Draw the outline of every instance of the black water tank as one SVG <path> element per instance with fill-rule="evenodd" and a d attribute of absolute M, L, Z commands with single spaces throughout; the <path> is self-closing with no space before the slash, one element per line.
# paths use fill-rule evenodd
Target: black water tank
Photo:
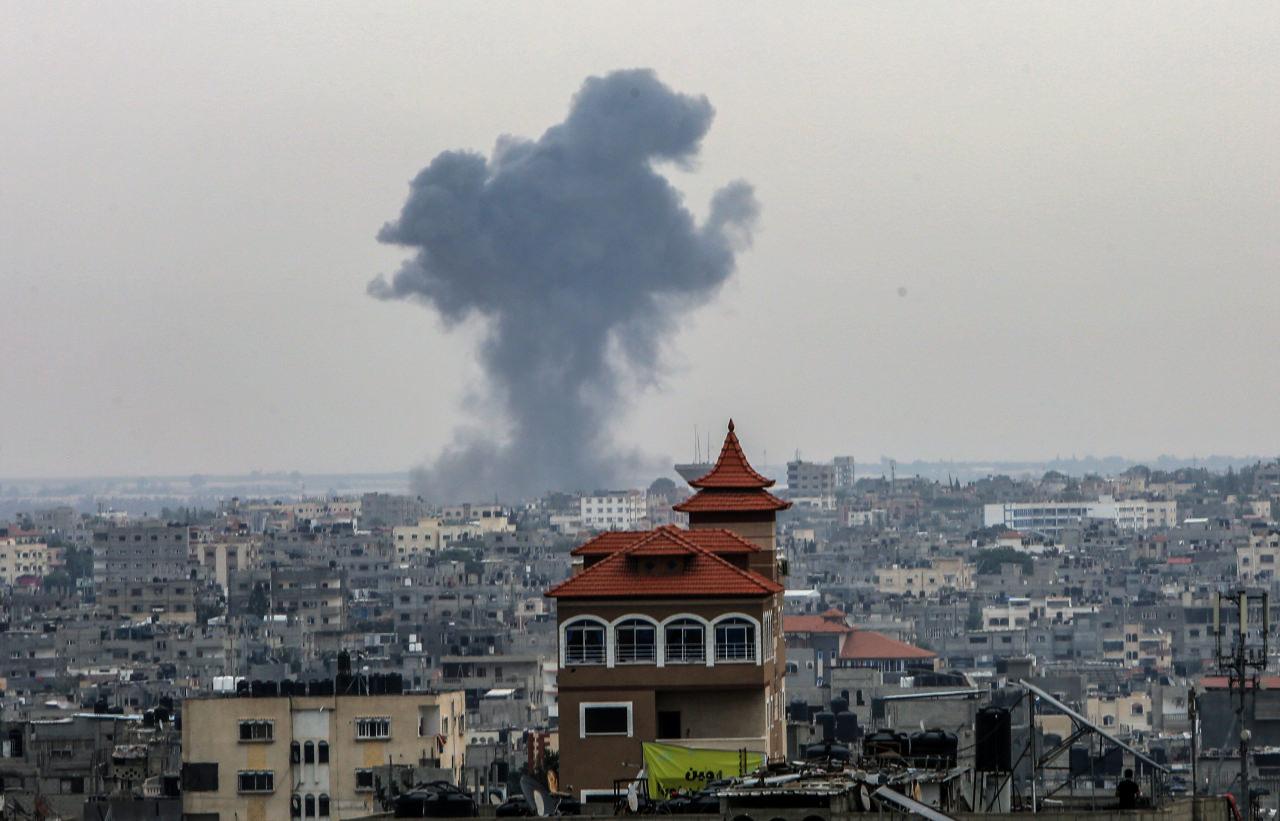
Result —
<path fill-rule="evenodd" d="M 830 743 L 818 743 L 805 746 L 803 750 L 803 757 L 807 760 L 826 760 L 849 761 L 851 757 L 850 749 L 845 745 Z"/>
<path fill-rule="evenodd" d="M 835 739 L 835 717 L 833 713 L 823 711 L 817 714 L 815 720 L 820 732 L 821 739 L 825 742 L 833 742 Z"/>
<path fill-rule="evenodd" d="M 385 678 L 382 674 L 374 673 L 368 679 L 369 694 L 374 695 L 386 695 L 386 690 Z"/>
<path fill-rule="evenodd" d="M 855 741 L 859 734 L 858 723 L 856 714 L 849 712 L 842 712 L 835 715 L 835 734 L 836 740 L 842 743 L 851 743 Z"/>
<path fill-rule="evenodd" d="M 848 712 L 849 702 L 847 698 L 839 697 L 831 699 L 831 712 L 837 715 L 843 713 Z"/>
<path fill-rule="evenodd" d="M 277 682 L 273 680 L 267 680 L 262 683 L 262 697 L 277 697 L 279 690 Z"/>
<path fill-rule="evenodd" d="M 1012 763 L 1011 715 L 1008 709 L 999 707 L 988 707 L 977 711 L 975 725 L 975 770 L 979 772 L 1010 772 Z"/>
<path fill-rule="evenodd" d="M 243 679 L 236 680 L 235 691 L 237 696 L 246 696 L 250 694 L 250 681 Z"/>
<path fill-rule="evenodd" d="M 386 690 L 387 694 L 395 695 L 402 694 L 404 690 L 404 682 L 402 674 L 398 673 L 389 673 L 386 678 Z"/>
<path fill-rule="evenodd" d="M 1095 772 L 1100 775 L 1120 775 L 1123 767 L 1123 749 L 1113 746 L 1095 761 Z"/>
<path fill-rule="evenodd" d="M 938 768 L 948 768 L 956 766 L 958 743 L 956 735 L 937 729 L 912 734 L 910 741 L 910 757 L 917 765 Z"/>
<path fill-rule="evenodd" d="M 905 734 L 887 730 L 880 730 L 863 737 L 863 753 L 867 756 L 876 756 L 887 755 L 904 757 L 910 753 L 910 743 L 908 738 Z"/>

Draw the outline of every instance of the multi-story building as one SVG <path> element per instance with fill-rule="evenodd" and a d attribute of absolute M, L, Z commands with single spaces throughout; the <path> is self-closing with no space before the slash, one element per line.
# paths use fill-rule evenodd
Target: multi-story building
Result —
<path fill-rule="evenodd" d="M 1068 527 L 1074 527 L 1090 519 L 1099 519 L 1113 521 L 1119 529 L 1132 531 L 1174 527 L 1177 523 L 1177 501 L 1159 501 L 1140 499 L 1117 500 L 1108 496 L 1100 496 L 1096 502 L 1075 501 L 1009 502 L 984 505 L 984 525 L 988 527 L 1002 525 L 1011 529 L 1053 535 Z"/>
<path fill-rule="evenodd" d="M 894 595 L 935 596 L 944 590 L 968 591 L 974 588 L 973 574 L 975 570 L 974 566 L 960 558 L 934 558 L 927 564 L 917 567 L 892 566 L 876 568 L 876 582 L 879 592 Z"/>
<path fill-rule="evenodd" d="M 361 501 L 361 525 L 368 527 L 391 527 L 414 523 L 427 513 L 427 505 L 421 498 L 405 495 L 372 492 L 363 494 Z"/>
<path fill-rule="evenodd" d="M 1280 554 L 1280 530 L 1263 526 L 1251 528 L 1248 543 L 1236 547 L 1236 567 L 1237 577 L 1242 583 L 1268 585 L 1276 578 L 1277 566 L 1277 558 Z"/>
<path fill-rule="evenodd" d="M 186 525 L 154 521 L 138 524 L 120 525 L 95 530 L 93 538 L 94 554 L 94 578 L 96 587 L 110 582 L 128 582 L 183 579 L 190 577 L 189 530 Z"/>
<path fill-rule="evenodd" d="M 800 508 L 827 511 L 835 510 L 836 469 L 834 465 L 795 460 L 787 464 L 787 497 Z"/>
<path fill-rule="evenodd" d="M 837 456 L 833 458 L 834 478 L 834 485 L 837 490 L 850 489 L 854 487 L 856 479 L 856 462 L 853 456 Z"/>
<path fill-rule="evenodd" d="M 193 623 L 197 619 L 196 606 L 199 589 L 198 583 L 190 579 L 174 579 L 151 581 L 109 581 L 99 588 L 97 594 L 97 604 L 100 611 L 115 617 L 137 620 L 149 618 L 164 622 Z"/>
<path fill-rule="evenodd" d="M 1097 612 L 1095 606 L 1074 605 L 1069 597 L 1051 597 L 1042 598 L 1010 597 L 1002 604 L 987 606 L 982 608 L 983 631 L 994 632 L 1026 629 L 1034 624 L 1047 625 L 1066 625 L 1072 623 L 1077 614 Z"/>
<path fill-rule="evenodd" d="M 220 696 L 186 699 L 182 707 L 183 818 L 229 821 L 233 819 L 344 818 L 364 817 L 383 809 L 376 801 L 375 770 L 381 767 L 429 767 L 445 771 L 454 783 L 460 783 L 465 755 L 465 709 L 461 692 L 425 693 L 412 692 L 382 695 L 351 695 L 248 697 Z"/>
<path fill-rule="evenodd" d="M 648 531 L 603 533 L 572 551 L 583 562 L 579 571 L 546 593 L 557 601 L 559 643 L 558 698 L 560 721 L 561 785 L 585 799 L 613 796 L 614 779 L 635 778 L 646 741 L 784 755 L 785 664 L 782 637 L 782 588 L 775 548 L 775 515 L 789 504 L 766 492 L 772 482 L 749 467 L 731 424 L 719 460 L 709 473 L 690 482 L 699 491 L 675 508 L 690 515 L 691 531 L 668 526 Z"/>
<path fill-rule="evenodd" d="M 648 512 L 645 492 L 638 490 L 598 490 L 592 494 L 581 497 L 579 501 L 581 526 L 590 530 L 632 530 L 646 525 Z"/>
<path fill-rule="evenodd" d="M 0 585 L 13 584 L 22 576 L 43 577 L 49 572 L 49 548 L 45 543 L 24 538 L 4 537 L 0 539 Z"/>
<path fill-rule="evenodd" d="M 392 538 L 395 546 L 396 558 L 402 560 L 414 555 L 439 551 L 463 542 L 482 539 L 485 531 L 479 522 L 459 521 L 448 522 L 440 517 L 423 517 L 416 524 L 399 526 L 392 529 Z"/>
<path fill-rule="evenodd" d="M 1137 692 L 1126 695 L 1089 695 L 1085 703 L 1085 712 L 1088 719 L 1098 726 L 1104 727 L 1113 732 L 1132 733 L 1147 732 L 1151 730 L 1152 709 L 1151 696 L 1146 692 Z"/>

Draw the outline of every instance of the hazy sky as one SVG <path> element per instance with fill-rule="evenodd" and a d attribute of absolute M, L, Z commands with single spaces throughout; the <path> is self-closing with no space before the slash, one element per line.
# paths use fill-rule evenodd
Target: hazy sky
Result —
<path fill-rule="evenodd" d="M 411 178 L 442 149 L 490 150 L 501 133 L 534 137 L 563 117 L 583 78 L 621 67 L 650 67 L 677 91 L 708 95 L 717 112 L 695 171 L 668 171 L 700 215 L 713 191 L 739 176 L 753 183 L 762 209 L 754 245 L 720 294 L 665 343 L 668 369 L 657 385 L 642 385 L 615 426 L 619 445 L 687 459 L 694 429 L 734 417 L 750 453 L 777 461 L 798 447 L 807 457 L 1036 458 L 1059 454 L 1278 453 L 1280 392 L 1275 375 L 1280 327 L 1280 3 L 975 3 L 73 4 L 0 3 L 0 476 L 405 468 L 437 453 L 459 422 L 475 418 L 478 325 L 447 331 L 428 309 L 366 296 L 369 278 L 394 271 L 406 253 L 374 241 L 379 227 L 399 214 Z"/>

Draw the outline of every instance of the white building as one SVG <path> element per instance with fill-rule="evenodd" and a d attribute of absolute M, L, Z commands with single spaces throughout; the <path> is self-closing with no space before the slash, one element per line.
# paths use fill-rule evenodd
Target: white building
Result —
<path fill-rule="evenodd" d="M 1025 629 L 1033 624 L 1071 624 L 1076 614 L 1097 612 L 1096 606 L 1073 605 L 1070 598 L 1057 596 L 1039 598 L 1011 597 L 1003 604 L 982 607 L 983 631 L 996 632 Z"/>
<path fill-rule="evenodd" d="M 1174 527 L 1177 523 L 1177 506 L 1175 501 L 1157 501 L 1141 499 L 1116 500 L 1109 496 L 1100 496 L 1096 502 L 1010 502 L 984 505 L 984 525 L 989 527 L 1000 525 L 1016 530 L 1055 535 L 1065 527 L 1076 525 L 1089 519 L 1110 520 L 1121 530 L 1139 530 Z"/>
<path fill-rule="evenodd" d="M 581 527 L 590 530 L 632 530 L 647 527 L 647 511 L 646 492 L 639 490 L 622 490 L 612 491 L 600 490 L 591 495 L 580 497 L 580 511 Z"/>

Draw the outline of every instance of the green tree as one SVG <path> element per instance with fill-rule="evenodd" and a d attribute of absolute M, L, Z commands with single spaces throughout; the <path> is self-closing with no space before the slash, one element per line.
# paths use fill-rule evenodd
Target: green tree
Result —
<path fill-rule="evenodd" d="M 248 612 L 261 618 L 265 617 L 268 613 L 270 608 L 269 598 L 266 590 L 260 582 L 255 584 L 248 601 L 247 608 Z"/>
<path fill-rule="evenodd" d="M 982 550 L 977 553 L 975 560 L 978 575 L 999 575 L 1001 564 L 1012 563 L 1020 565 L 1024 575 L 1029 575 L 1033 570 L 1033 560 L 1031 556 L 1020 552 L 1013 548 L 1006 547 Z"/>

